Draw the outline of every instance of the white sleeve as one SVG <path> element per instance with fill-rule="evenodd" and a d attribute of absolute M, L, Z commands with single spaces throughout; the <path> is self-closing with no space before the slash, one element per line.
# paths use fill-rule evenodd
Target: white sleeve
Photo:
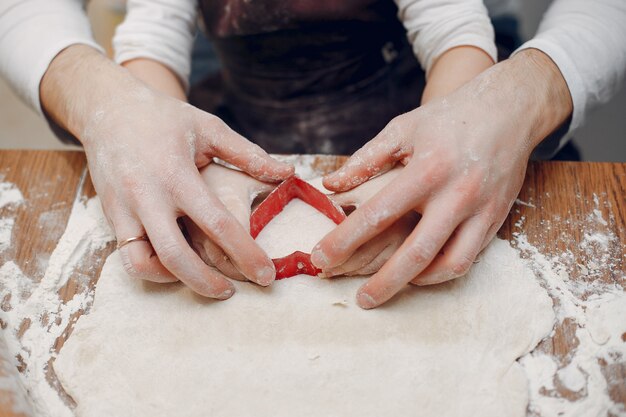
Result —
<path fill-rule="evenodd" d="M 434 62 L 441 54 L 450 49 L 459 46 L 474 46 L 486 52 L 497 63 L 497 51 L 494 41 L 494 31 L 482 0 L 395 0 L 399 10 L 399 18 L 405 26 L 409 40 L 421 65 L 428 74 Z"/>
<path fill-rule="evenodd" d="M 0 74 L 4 77 L 23 100 L 42 115 L 39 93 L 40 82 L 49 65 L 59 52 L 73 44 L 85 44 L 102 51 L 102 48 L 93 39 L 88 19 L 85 13 L 83 1 L 79 0 L 1 0 L 0 5 Z"/>
<path fill-rule="evenodd" d="M 187 91 L 191 66 L 191 54 L 196 25 L 197 5 L 197 0 L 128 0 L 126 20 L 117 28 L 113 41 L 115 52 L 115 62 L 121 63 L 138 58 L 148 58 L 156 61 L 168 67 L 177 75 Z"/>
<path fill-rule="evenodd" d="M 590 109 L 608 101 L 618 89 L 626 70 L 626 0 L 555 0 L 543 18 L 535 37 L 521 46 L 516 53 L 524 49 L 532 48 L 540 50 L 549 56 L 558 67 L 568 86 L 573 102 L 573 112 L 569 128 L 572 131 L 583 124 L 585 115 Z M 565 138 L 561 138 L 560 145 L 564 144 Z"/>

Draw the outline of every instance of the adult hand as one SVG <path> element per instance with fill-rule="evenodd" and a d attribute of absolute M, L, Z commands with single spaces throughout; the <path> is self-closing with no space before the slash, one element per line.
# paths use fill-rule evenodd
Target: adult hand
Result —
<path fill-rule="evenodd" d="M 228 211 L 232 214 L 249 234 L 251 207 L 255 198 L 261 195 L 270 193 L 276 186 L 260 181 L 242 172 L 213 163 L 203 168 L 200 173 L 207 186 L 212 190 Z M 248 280 L 237 268 L 226 253 L 189 218 L 184 218 L 185 225 L 193 247 L 207 265 L 217 268 L 221 273 L 230 278 L 242 281 Z"/>
<path fill-rule="evenodd" d="M 100 197 L 106 214 L 119 241 L 146 234 L 151 242 L 133 242 L 120 249 L 126 270 L 133 276 L 159 282 L 182 281 L 197 293 L 211 298 L 226 299 L 234 293 L 234 286 L 219 271 L 206 265 L 187 243 L 177 224 L 177 218 L 187 215 L 228 257 L 243 276 L 261 285 L 268 285 L 274 280 L 275 270 L 272 262 L 203 180 L 197 169 L 211 163 L 214 157 L 219 157 L 262 181 L 279 181 L 292 175 L 293 167 L 275 161 L 257 146 L 252 144 L 226 126 L 220 119 L 173 98 L 157 93 L 95 51 L 85 46 L 75 45 L 66 49 L 54 59 L 43 79 L 41 89 L 42 105 L 53 120 L 80 139 L 85 149 L 94 186 Z"/>
<path fill-rule="evenodd" d="M 370 275 L 378 271 L 400 246 L 415 227 L 419 218 L 416 212 L 411 211 L 403 216 L 380 234 L 357 249 L 348 260 L 336 267 L 322 272 L 322 276 L 327 278 L 338 276 Z M 344 209 L 348 208 L 352 209 L 357 208 L 374 196 L 400 174 L 402 167 L 396 167 L 348 191 L 329 195 L 329 198 Z"/>
<path fill-rule="evenodd" d="M 360 247 L 388 228 L 409 211 L 422 213 L 422 218 L 406 240 L 384 266 L 359 289 L 356 300 L 362 308 L 374 308 L 388 300 L 410 282 L 419 285 L 440 283 L 465 274 L 478 254 L 492 239 L 503 222 L 521 187 L 530 153 L 539 142 L 566 120 L 572 109 L 569 91 L 558 69 L 547 56 L 537 50 L 529 50 L 493 67 L 445 98 L 433 100 L 420 108 L 396 118 L 375 138 L 354 154 L 341 169 L 325 178 L 324 185 L 331 190 L 341 192 L 348 190 L 387 170 L 399 161 L 405 165 L 401 173 L 373 197 L 355 211 L 315 247 L 312 254 L 312 262 L 322 270 L 333 269 L 345 262 Z"/>

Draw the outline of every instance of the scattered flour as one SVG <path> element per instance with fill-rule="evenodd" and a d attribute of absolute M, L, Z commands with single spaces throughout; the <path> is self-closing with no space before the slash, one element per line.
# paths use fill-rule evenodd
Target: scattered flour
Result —
<path fill-rule="evenodd" d="M 297 198 L 290 201 L 277 216 L 273 218 L 257 236 L 256 241 L 271 259 L 284 257 L 296 251 L 310 253 L 314 246 L 329 232 L 336 227 L 335 223 L 318 210 Z M 293 224 L 299 224 L 298 233 L 293 233 Z"/>
<path fill-rule="evenodd" d="M 0 218 L 0 253 L 1 253 L 8 249 L 11 246 L 12 232 L 15 220 L 13 218 Z"/>
<path fill-rule="evenodd" d="M 587 255 L 583 261 L 566 252 L 553 258 L 543 255 L 539 248 L 532 246 L 524 234 L 518 233 L 515 239 L 518 249 L 528 256 L 543 285 L 554 299 L 557 320 L 562 323 L 567 320 L 573 323 L 578 346 L 563 362 L 538 350 L 518 359 L 529 379 L 530 413 L 543 416 L 626 416 L 625 407 L 612 401 L 608 393 L 610 386 L 602 372 L 602 366 L 623 365 L 626 357 L 626 296 L 620 283 L 607 284 L 596 279 L 607 268 L 615 273 L 617 257 L 624 257 L 624 248 L 610 228 L 615 220 L 603 218 L 599 196 L 594 196 L 595 208 L 580 227 L 582 239 L 581 247 Z M 12 260 L 0 265 L 0 323 L 4 329 L 0 334 L 0 344 L 5 343 L 10 351 L 18 354 L 10 369 L 0 370 L 0 374 L 9 376 L 0 378 L 0 390 L 13 382 L 12 376 L 19 375 L 19 389 L 29 393 L 35 413 L 30 413 L 31 404 L 14 403 L 14 412 L 45 417 L 71 417 L 72 412 L 58 395 L 56 381 L 51 385 L 49 362 L 55 355 L 53 346 L 58 338 L 64 335 L 78 311 L 90 309 L 93 293 L 79 293 L 66 303 L 62 303 L 57 293 L 88 254 L 105 246 L 113 237 L 104 219 L 97 198 L 84 202 L 75 202 L 66 230 L 50 258 L 42 281 L 36 285 Z M 21 192 L 12 184 L 0 181 L 0 208 L 21 205 L 24 200 Z M 314 156 L 278 158 L 296 164 L 298 174 L 305 179 L 316 177 L 317 173 L 310 166 Z M 0 218 L 0 253 L 10 244 L 14 218 Z M 549 229 L 569 220 L 556 218 L 546 220 L 544 226 Z M 348 308 L 349 302 L 343 296 L 334 299 L 333 306 Z M 565 399 L 557 390 L 557 386 L 564 387 L 574 395 Z M 318 362 L 321 358 L 314 351 L 308 360 Z M 535 207 L 532 202 L 517 201 L 518 204 Z M 584 279 L 570 279 L 574 271 Z M 523 228 L 523 218 L 514 226 Z M 18 336 L 19 328 L 25 328 L 24 334 Z M 560 238 L 564 240 L 572 238 L 564 235 Z M 15 373 L 18 368 L 24 372 Z"/>
<path fill-rule="evenodd" d="M 569 365 L 561 369 L 557 372 L 557 376 L 560 381 L 564 386 L 564 387 L 573 392 L 577 392 L 581 390 L 585 387 L 586 381 L 586 376 L 575 363 L 570 363 Z"/>
<path fill-rule="evenodd" d="M 93 293 L 80 292 L 64 304 L 57 293 L 67 282 L 76 268 L 81 266 L 84 257 L 106 246 L 114 238 L 102 213 L 99 200 L 95 198 L 86 202 L 76 201 L 74 205 L 65 231 L 50 258 L 43 279 L 37 284 L 33 284 L 12 260 L 0 266 L 0 299 L 5 300 L 0 315 L 0 320 L 5 328 L 2 334 L 10 352 L 16 352 L 14 365 L 24 371 L 19 373 L 21 383 L 29 394 L 35 414 L 39 417 L 69 417 L 73 414 L 59 395 L 56 387 L 51 386 L 49 367 L 50 359 L 55 356 L 54 347 L 56 340 L 66 332 L 75 314 L 88 308 L 92 301 Z M 23 333 L 19 334 L 25 326 Z"/>
<path fill-rule="evenodd" d="M 33 411 L 27 399 L 26 391 L 25 387 L 21 384 L 18 370 L 13 362 L 0 359 L 0 390 L 7 393 L 12 393 L 15 395 L 0 396 L 0 409 L 4 410 L 10 410 L 14 413 L 10 415 L 26 416 L 30 416 L 34 415 Z M 0 351 L 5 352 L 9 352 L 4 339 L 0 336 Z"/>
<path fill-rule="evenodd" d="M 24 202 L 23 196 L 20 190 L 13 184 L 9 182 L 0 182 L 0 209 L 7 207 L 13 209 Z M 6 250 L 11 246 L 12 236 L 12 232 L 15 222 L 14 216 L 6 215 L 0 219 L 0 254 Z M 0 176 L 0 180 L 2 180 L 3 176 Z"/>
<path fill-rule="evenodd" d="M 623 286 L 626 273 L 617 271 L 617 261 L 623 254 L 623 247 L 598 208 L 599 200 L 596 195 L 594 199 L 596 207 L 583 223 L 575 225 L 580 229 L 583 237 L 581 245 L 585 265 L 579 265 L 571 252 L 551 258 L 542 254 L 539 249 L 530 244 L 526 235 L 520 232 L 514 234 L 517 246 L 531 261 L 543 285 L 555 301 L 555 313 L 560 324 L 566 322 L 572 326 L 578 345 L 562 362 L 538 350 L 523 357 L 519 360 L 530 380 L 530 400 L 529 409 L 533 414 L 543 416 L 626 416 L 626 410 L 623 405 L 613 401 L 609 394 L 611 383 L 619 385 L 624 381 L 608 381 L 602 370 L 606 367 L 626 365 L 626 295 Z M 596 278 L 608 271 L 618 279 L 612 283 L 607 283 Z M 546 219 L 545 227 L 556 227 L 562 219 Z M 571 393 L 567 398 L 558 391 L 556 383 Z M 578 274 L 577 279 L 570 279 L 573 272 Z M 515 225 L 521 228 L 523 221 Z M 572 239 L 563 235 L 561 239 Z"/>
<path fill-rule="evenodd" d="M 9 182 L 0 182 L 0 209 L 10 205 L 18 205 L 23 203 L 24 199 L 22 194 L 20 190 L 13 184 Z"/>

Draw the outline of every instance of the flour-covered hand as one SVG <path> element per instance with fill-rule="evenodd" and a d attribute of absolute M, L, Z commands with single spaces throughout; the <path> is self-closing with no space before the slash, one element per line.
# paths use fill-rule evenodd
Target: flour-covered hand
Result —
<path fill-rule="evenodd" d="M 261 180 L 277 182 L 293 174 L 293 167 L 274 160 L 261 149 L 234 132 L 218 118 L 180 101 L 157 92 L 95 51 L 81 45 L 68 47 L 54 59 L 42 82 L 42 105 L 53 120 L 76 136 L 84 146 L 93 183 L 101 199 L 105 213 L 115 231 L 118 241 L 147 234 L 150 242 L 132 242 L 119 250 L 126 268 L 131 275 L 158 282 L 182 281 L 196 292 L 204 296 L 221 299 L 229 298 L 235 292 L 232 283 L 219 271 L 206 265 L 187 243 L 177 223 L 178 218 L 188 216 L 229 258 L 243 276 L 262 285 L 267 285 L 274 280 L 275 270 L 272 262 L 203 180 L 198 169 L 211 163 L 217 156 Z"/>
<path fill-rule="evenodd" d="M 415 227 L 419 217 L 416 212 L 409 212 L 380 234 L 357 249 L 348 260 L 336 267 L 323 271 L 321 275 L 328 278 L 338 276 L 370 275 L 378 271 L 400 246 Z M 334 202 L 345 209 L 353 209 L 358 208 L 390 183 L 401 171 L 402 167 L 396 167 L 348 191 L 329 195 Z"/>
<path fill-rule="evenodd" d="M 493 67 L 446 97 L 433 100 L 420 108 L 395 118 L 379 135 L 354 154 L 341 169 L 325 178 L 324 184 L 328 189 L 339 192 L 350 190 L 400 162 L 406 166 L 391 182 L 358 208 L 341 224 L 324 238 L 313 250 L 312 261 L 321 270 L 332 270 L 345 262 L 361 247 L 371 241 L 409 212 L 419 212 L 422 217 L 413 231 L 388 261 L 358 290 L 357 301 L 362 308 L 372 308 L 386 302 L 410 282 L 419 285 L 440 283 L 465 274 L 478 254 L 493 238 L 503 222 L 521 187 L 531 150 L 546 136 L 563 122 L 571 111 L 569 93 L 561 75 L 550 60 L 539 52 L 540 56 L 531 56 L 525 51 L 508 61 Z"/>
<path fill-rule="evenodd" d="M 214 193 L 228 211 L 232 214 L 248 233 L 250 228 L 251 207 L 256 197 L 269 193 L 275 188 L 275 184 L 260 181 L 243 172 L 228 168 L 214 162 L 199 171 L 205 183 Z M 184 218 L 185 224 L 192 246 L 207 265 L 217 268 L 221 273 L 230 278 L 243 281 L 248 280 L 238 269 L 230 258 L 218 244 L 214 243 L 212 239 L 208 236 L 189 218 Z"/>

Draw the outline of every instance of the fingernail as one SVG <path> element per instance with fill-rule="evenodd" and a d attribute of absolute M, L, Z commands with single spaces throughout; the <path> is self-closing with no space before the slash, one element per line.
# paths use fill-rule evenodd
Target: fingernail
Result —
<path fill-rule="evenodd" d="M 322 271 L 316 275 L 320 278 L 327 279 L 328 279 L 332 278 L 341 274 L 339 274 L 332 270 L 325 270 L 327 271 Z"/>
<path fill-rule="evenodd" d="M 223 292 L 217 297 L 220 300 L 225 300 L 231 297 L 234 293 L 235 292 L 234 289 L 228 289 Z"/>
<path fill-rule="evenodd" d="M 325 177 L 324 182 L 323 182 L 325 186 L 330 186 L 331 188 L 335 188 L 339 187 L 340 183 L 339 177 L 343 176 L 336 173 L 332 173 Z"/>
<path fill-rule="evenodd" d="M 345 271 L 342 270 L 341 267 L 337 267 L 337 268 L 325 270 L 326 271 L 322 271 L 323 278 L 332 278 L 340 276 L 345 274 Z"/>
<path fill-rule="evenodd" d="M 360 292 L 357 295 L 357 303 L 361 308 L 366 309 L 371 309 L 375 307 L 376 307 L 376 302 L 370 295 L 365 292 L 358 291 Z"/>
<path fill-rule="evenodd" d="M 329 263 L 328 259 L 321 249 L 317 246 L 312 252 L 311 257 L 311 261 L 315 267 L 316 266 L 319 269 L 328 269 Z"/>
<path fill-rule="evenodd" d="M 274 268 L 270 267 L 266 267 L 261 270 L 257 276 L 257 281 L 259 285 L 266 286 L 270 285 L 275 279 L 276 273 Z"/>

